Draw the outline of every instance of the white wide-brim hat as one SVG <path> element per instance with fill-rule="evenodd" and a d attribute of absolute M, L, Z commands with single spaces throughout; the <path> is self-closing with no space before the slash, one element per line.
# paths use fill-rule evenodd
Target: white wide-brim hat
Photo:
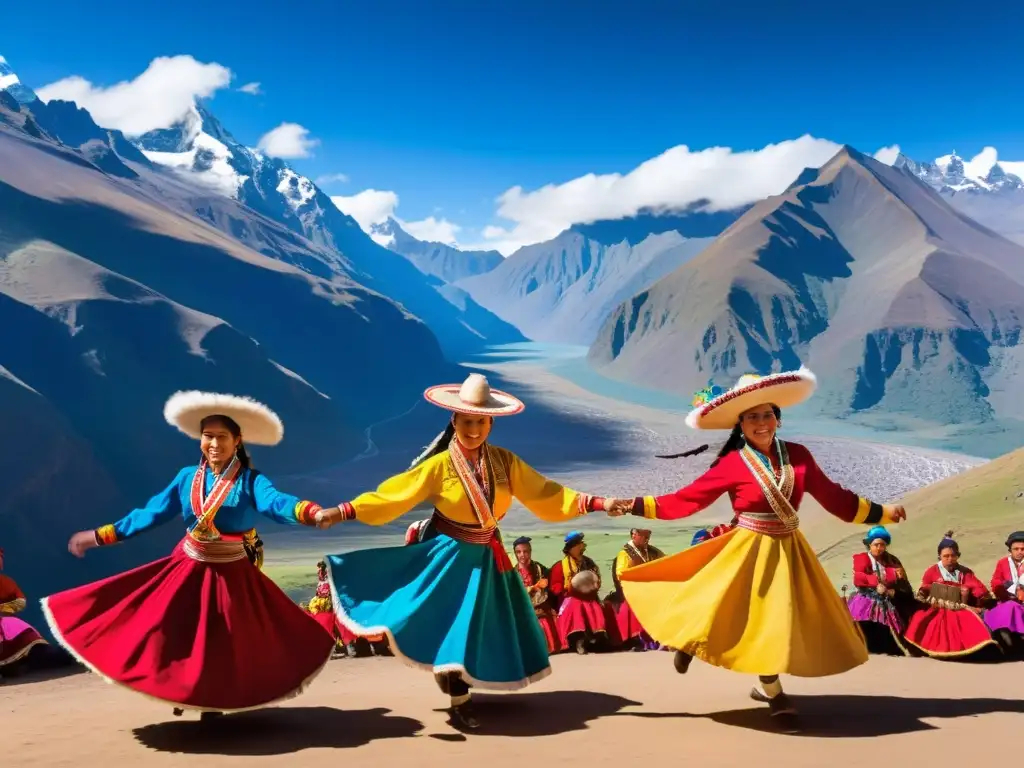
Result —
<path fill-rule="evenodd" d="M 731 390 L 723 391 L 717 387 L 709 387 L 696 394 L 694 401 L 695 408 L 687 415 L 686 422 L 691 428 L 705 430 L 730 430 L 738 424 L 740 416 L 743 412 L 760 405 L 771 404 L 783 409 L 792 407 L 807 400 L 815 391 L 817 384 L 816 376 L 807 368 L 801 367 L 798 371 L 777 373 L 764 376 L 749 374 L 742 376 Z"/>
<path fill-rule="evenodd" d="M 232 395 L 197 391 L 180 391 L 170 397 L 164 406 L 164 416 L 167 422 L 189 437 L 200 440 L 202 435 L 201 424 L 204 419 L 211 416 L 227 416 L 239 425 L 244 443 L 270 446 L 278 444 L 283 438 L 284 427 L 280 418 L 269 407 L 250 398 Z"/>
<path fill-rule="evenodd" d="M 484 376 L 474 372 L 461 384 L 452 384 L 438 385 L 431 387 L 424 392 L 425 399 L 435 405 L 453 412 L 475 415 L 504 416 L 519 414 L 526 407 L 521 400 L 505 392 L 491 388 Z"/>

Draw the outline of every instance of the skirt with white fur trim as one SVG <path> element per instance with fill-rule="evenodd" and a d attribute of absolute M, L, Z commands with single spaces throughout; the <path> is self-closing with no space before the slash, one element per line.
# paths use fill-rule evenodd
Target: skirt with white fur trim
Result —
<path fill-rule="evenodd" d="M 324 668 L 334 649 L 334 641 L 313 619 L 292 602 L 284 592 L 244 557 L 230 562 L 198 562 L 183 542 L 167 557 L 114 576 L 49 596 L 40 601 L 53 636 L 76 660 L 107 681 L 168 705 L 195 711 L 237 712 L 260 708 L 297 696 Z"/>
<path fill-rule="evenodd" d="M 546 677 L 551 673 L 547 643 L 519 574 L 514 570 L 500 571 L 490 545 L 461 542 L 441 533 L 416 544 L 360 551 L 326 557 L 334 608 L 341 623 L 355 635 L 387 634 L 393 653 L 409 665 L 438 674 L 457 671 L 469 685 L 486 690 L 517 690 Z"/>

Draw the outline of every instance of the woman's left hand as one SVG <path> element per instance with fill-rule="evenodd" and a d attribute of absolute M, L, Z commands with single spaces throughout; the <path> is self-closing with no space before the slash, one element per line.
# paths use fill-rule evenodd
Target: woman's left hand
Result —
<path fill-rule="evenodd" d="M 907 514 L 905 508 L 901 505 L 889 505 L 887 511 L 887 522 L 894 524 L 907 519 Z"/>

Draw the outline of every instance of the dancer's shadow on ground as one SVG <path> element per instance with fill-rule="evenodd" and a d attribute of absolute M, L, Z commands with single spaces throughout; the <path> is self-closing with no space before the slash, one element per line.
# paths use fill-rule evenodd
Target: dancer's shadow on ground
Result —
<path fill-rule="evenodd" d="M 610 694 L 582 691 L 551 691 L 534 693 L 500 694 L 473 693 L 473 701 L 481 726 L 472 733 L 488 736 L 523 737 L 546 736 L 587 729 L 591 721 L 618 714 L 626 707 L 639 706 L 640 702 Z M 434 738 L 446 741 L 462 741 L 466 736 L 453 734 L 430 734 Z"/>
<path fill-rule="evenodd" d="M 865 738 L 934 730 L 941 727 L 922 722 L 927 719 L 955 718 L 996 713 L 1024 713 L 1024 701 L 1018 700 L 986 698 L 960 699 L 932 698 L 904 698 L 892 696 L 823 695 L 819 696 L 792 696 L 793 701 L 799 711 L 802 731 L 794 735 L 818 738 Z M 721 724 L 765 732 L 775 732 L 767 706 L 702 714 L 638 712 L 622 713 L 627 716 L 643 718 L 705 718 Z"/>
<path fill-rule="evenodd" d="M 385 708 L 343 711 L 327 707 L 281 707 L 223 716 L 210 721 L 198 721 L 194 713 L 188 713 L 181 719 L 140 727 L 133 730 L 136 739 L 147 748 L 163 752 L 199 755 L 263 756 L 288 754 L 311 748 L 355 748 L 377 740 L 414 737 L 423 729 L 423 722 L 410 718 L 390 715 Z"/>

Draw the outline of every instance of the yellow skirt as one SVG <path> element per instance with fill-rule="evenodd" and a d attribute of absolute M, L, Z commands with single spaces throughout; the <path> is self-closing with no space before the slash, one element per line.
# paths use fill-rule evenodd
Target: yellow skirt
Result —
<path fill-rule="evenodd" d="M 744 673 L 762 675 L 788 674 L 805 677 L 820 677 L 843 673 L 868 661 L 868 651 L 863 634 L 827 577 L 809 543 L 798 530 L 787 536 L 774 537 L 738 528 L 672 556 L 624 570 L 620 577 L 625 598 L 647 633 L 661 644 L 681 650 L 712 665 Z"/>

